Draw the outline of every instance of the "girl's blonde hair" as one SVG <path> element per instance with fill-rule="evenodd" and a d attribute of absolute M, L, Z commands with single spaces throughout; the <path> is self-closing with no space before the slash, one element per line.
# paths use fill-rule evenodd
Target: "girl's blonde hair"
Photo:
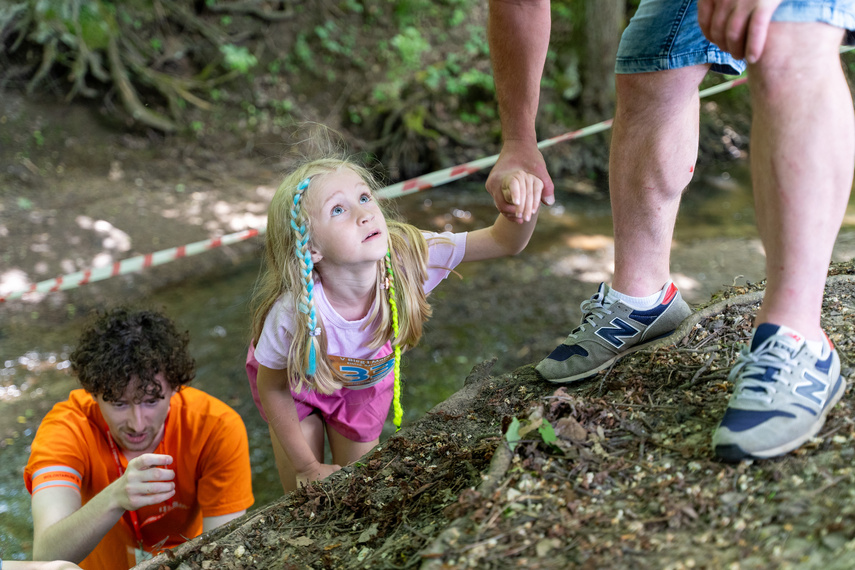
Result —
<path fill-rule="evenodd" d="M 296 327 L 289 351 L 287 368 L 292 388 L 299 392 L 305 388 L 328 394 L 341 388 L 346 381 L 326 357 L 327 343 L 323 323 L 315 311 L 312 291 L 314 280 L 322 278 L 313 268 L 308 250 L 311 238 L 311 220 L 302 206 L 303 193 L 311 191 L 311 180 L 344 169 L 350 169 L 363 179 L 373 193 L 379 188 L 379 182 L 370 170 L 347 158 L 322 158 L 301 163 L 280 184 L 269 206 L 264 261 L 252 300 L 252 342 L 256 343 L 260 337 L 265 320 L 273 305 L 285 294 L 290 294 L 293 301 Z M 431 315 L 432 310 L 427 301 L 423 286 L 427 276 L 428 247 L 425 238 L 416 227 L 387 218 L 390 255 L 378 262 L 375 304 L 366 326 L 375 327 L 370 346 L 377 349 L 391 339 L 397 354 L 416 345 L 421 338 L 424 323 Z M 396 358 L 396 397 L 400 390 L 397 381 L 400 358 Z"/>

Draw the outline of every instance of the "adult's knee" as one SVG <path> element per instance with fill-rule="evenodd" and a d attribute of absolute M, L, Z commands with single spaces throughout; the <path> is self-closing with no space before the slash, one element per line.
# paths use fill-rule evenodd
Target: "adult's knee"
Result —
<path fill-rule="evenodd" d="M 698 87 L 708 69 L 707 65 L 643 73 L 616 75 L 616 91 L 618 110 L 627 115 L 648 118 L 695 110 L 698 106 Z"/>
<path fill-rule="evenodd" d="M 749 78 L 754 96 L 761 94 L 768 97 L 784 96 L 800 83 L 821 80 L 829 74 L 840 73 L 839 50 L 843 35 L 843 30 L 823 23 L 772 22 L 769 27 L 767 39 L 761 56 L 757 63 L 749 65 Z"/>

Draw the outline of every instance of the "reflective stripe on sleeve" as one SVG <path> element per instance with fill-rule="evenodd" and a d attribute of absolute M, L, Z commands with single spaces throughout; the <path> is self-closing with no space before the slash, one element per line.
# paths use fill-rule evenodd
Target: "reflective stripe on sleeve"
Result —
<path fill-rule="evenodd" d="M 67 466 L 57 465 L 42 468 L 36 471 L 32 477 L 32 494 L 49 487 L 60 486 L 74 488 L 77 492 L 81 492 L 82 476 L 77 470 Z"/>

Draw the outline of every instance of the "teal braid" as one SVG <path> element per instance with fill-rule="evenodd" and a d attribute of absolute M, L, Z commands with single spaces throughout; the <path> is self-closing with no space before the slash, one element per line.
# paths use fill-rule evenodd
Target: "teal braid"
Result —
<path fill-rule="evenodd" d="M 292 210 L 290 210 L 291 218 L 290 224 L 296 235 L 295 254 L 301 265 L 304 288 L 303 294 L 300 299 L 298 305 L 299 311 L 307 316 L 309 332 L 309 337 L 314 337 L 320 335 L 313 299 L 313 281 L 312 277 L 313 265 L 308 245 L 309 239 L 309 233 L 304 222 L 298 226 L 297 221 L 300 217 L 301 211 L 301 199 L 310 182 L 311 178 L 305 178 L 298 186 L 294 197 Z M 314 338 L 309 339 L 309 351 L 307 367 L 305 372 L 307 376 L 313 376 L 316 371 L 316 351 Z"/>

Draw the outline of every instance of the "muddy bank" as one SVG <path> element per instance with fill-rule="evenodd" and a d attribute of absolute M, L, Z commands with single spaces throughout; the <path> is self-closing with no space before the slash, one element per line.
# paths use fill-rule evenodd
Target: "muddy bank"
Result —
<path fill-rule="evenodd" d="M 560 387 L 543 382 L 529 365 L 503 375 L 492 374 L 490 361 L 475 367 L 460 391 L 378 447 L 357 464 L 137 567 L 141 570 L 217 568 L 569 568 L 850 568 L 855 550 L 855 473 L 852 469 L 854 400 L 849 393 L 831 413 L 822 432 L 798 451 L 778 459 L 727 465 L 712 458 L 710 436 L 723 412 L 731 387 L 726 376 L 741 344 L 750 338 L 751 318 L 762 296 L 762 286 L 728 289 L 697 311 L 676 333 L 653 348 L 631 355 L 589 381 Z M 844 376 L 850 376 L 855 355 L 855 284 L 852 264 L 832 267 L 823 308 L 823 326 L 841 353 Z"/>

